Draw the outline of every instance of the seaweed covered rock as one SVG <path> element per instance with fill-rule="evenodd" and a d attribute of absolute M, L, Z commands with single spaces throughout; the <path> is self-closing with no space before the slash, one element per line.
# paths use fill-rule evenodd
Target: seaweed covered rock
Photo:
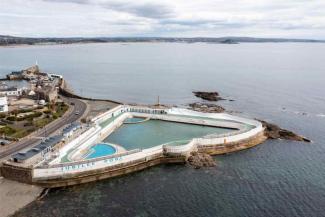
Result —
<path fill-rule="evenodd" d="M 193 103 L 189 104 L 189 105 L 192 110 L 206 113 L 221 113 L 225 111 L 225 109 L 221 106 L 213 104 L 205 103 Z"/>
<path fill-rule="evenodd" d="M 195 168 L 196 169 L 198 169 L 202 167 L 212 167 L 216 166 L 216 162 L 215 161 L 209 154 L 197 152 L 191 152 L 191 153 L 187 160 L 189 164 Z"/>

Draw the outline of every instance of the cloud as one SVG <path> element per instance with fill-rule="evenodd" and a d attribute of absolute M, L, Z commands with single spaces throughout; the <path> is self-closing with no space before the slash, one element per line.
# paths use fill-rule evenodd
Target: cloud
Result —
<path fill-rule="evenodd" d="M 43 1 L 55 3 L 70 3 L 85 4 L 89 4 L 92 2 L 88 0 L 43 0 Z"/>
<path fill-rule="evenodd" d="M 169 6 L 171 5 L 161 3 L 153 2 L 130 1 L 103 1 L 97 0 L 93 1 L 89 0 L 44 0 L 42 1 L 61 3 L 68 3 L 85 4 L 99 6 L 108 9 L 120 12 L 128 13 L 133 15 L 135 16 L 156 19 L 173 17 L 173 9 Z"/>
<path fill-rule="evenodd" d="M 159 36 L 214 37 L 227 35 L 293 37 L 301 38 L 305 37 L 320 38 L 325 38 L 325 15 L 322 10 L 325 6 L 325 0 L 258 0 L 199 0 L 193 1 L 181 0 L 54 0 L 0 0 L 0 33 L 27 36 L 142 36 Z"/>
<path fill-rule="evenodd" d="M 109 3 L 103 4 L 106 8 L 118 11 L 125 12 L 141 17 L 158 19 L 165 18 L 169 18 L 173 16 L 174 12 L 171 7 L 168 6 L 168 5 L 156 3 L 129 3 L 127 4 L 119 2 L 120 3 L 114 2 L 116 3 Z"/>

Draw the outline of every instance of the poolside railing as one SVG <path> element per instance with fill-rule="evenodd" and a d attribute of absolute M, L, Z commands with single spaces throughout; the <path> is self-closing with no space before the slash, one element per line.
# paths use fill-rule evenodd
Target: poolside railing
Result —
<path fill-rule="evenodd" d="M 34 169 L 33 177 L 41 179 L 57 177 L 61 175 L 70 175 L 98 169 L 117 168 L 125 165 L 129 165 L 135 162 L 140 162 L 150 160 L 161 156 L 164 154 L 173 154 L 174 156 L 185 155 L 202 146 L 220 145 L 238 141 L 249 138 L 256 135 L 264 130 L 261 123 L 257 121 L 224 114 L 204 114 L 203 117 L 233 120 L 256 127 L 240 134 L 236 130 L 236 134 L 228 133 L 230 134 L 216 135 L 210 134 L 211 138 L 195 138 L 184 144 L 172 142 L 142 150 L 138 149 L 117 154 L 90 159 L 86 159 L 74 162 L 69 162 L 50 165 L 45 165 L 35 168 Z M 180 110 L 147 109 L 129 106 L 118 106 L 112 111 L 107 112 L 92 120 L 98 123 L 109 116 L 126 112 L 129 114 L 140 114 L 144 116 L 148 116 L 161 119 L 167 111 L 171 114 L 178 114 L 183 113 L 187 115 L 197 115 L 191 111 Z M 102 128 L 101 133 L 105 134 L 115 128 L 123 118 L 118 117 L 116 122 L 113 122 Z M 197 121 L 197 123 L 207 124 L 206 120 L 202 121 Z M 232 126 L 238 126 L 237 123 L 226 123 Z M 181 118 L 178 117 L 177 121 L 182 121 Z M 100 133 L 96 138 L 102 137 Z M 190 118 L 186 117 L 187 121 Z"/>
<path fill-rule="evenodd" d="M 36 168 L 56 168 L 64 166 L 72 166 L 80 164 L 85 164 L 94 162 L 99 161 L 106 160 L 108 159 L 120 157 L 132 154 L 141 152 L 143 150 L 139 149 L 135 149 L 121 153 L 118 153 L 110 155 L 100 157 L 96 158 L 79 160 L 80 161 L 67 162 L 50 165 L 43 165 Z"/>

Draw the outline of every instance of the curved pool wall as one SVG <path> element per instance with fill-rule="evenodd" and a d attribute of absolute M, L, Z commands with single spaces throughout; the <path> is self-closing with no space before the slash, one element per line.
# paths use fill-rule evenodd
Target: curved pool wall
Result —
<path fill-rule="evenodd" d="M 124 120 L 134 116 L 149 117 L 152 119 L 165 120 L 177 122 L 184 122 L 188 121 L 192 124 L 206 124 L 210 126 L 216 125 L 217 127 L 221 125 L 226 128 L 234 128 L 239 129 L 234 133 L 228 133 L 207 138 L 193 138 L 187 143 L 181 143 L 177 144 L 169 143 L 155 146 L 150 148 L 127 151 L 125 153 L 117 154 L 90 159 L 86 159 L 73 162 L 61 163 L 56 163 L 48 165 L 40 165 L 34 168 L 32 172 L 32 183 L 50 187 L 65 186 L 92 181 L 124 174 L 146 168 L 160 163 L 173 162 L 183 162 L 191 151 L 201 150 L 211 154 L 226 153 L 252 147 L 263 142 L 265 139 L 263 125 L 258 121 L 238 117 L 226 114 L 209 114 L 196 112 L 185 109 L 174 108 L 164 109 L 157 109 L 145 107 L 121 105 L 96 117 L 92 120 L 95 128 L 99 128 L 99 130 L 93 130 L 97 133 L 90 133 L 86 139 L 75 146 L 80 147 L 89 147 L 89 144 L 94 144 L 101 141 L 121 126 Z M 190 117 L 198 117 L 198 119 Z"/>
<path fill-rule="evenodd" d="M 161 120 L 148 120 L 148 121 L 131 124 L 124 124 L 117 129 L 106 138 L 102 141 L 109 143 L 119 144 L 128 150 L 139 148 L 144 149 L 163 144 L 181 140 L 190 140 L 194 138 L 199 138 L 211 134 L 219 134 L 217 135 L 233 132 L 237 130 L 226 129 L 208 126 L 204 126 L 184 123 L 172 122 Z"/>
<path fill-rule="evenodd" d="M 65 146 L 65 152 L 61 152 L 60 150 L 58 158 L 51 162 L 50 161 L 50 165 L 58 163 L 63 163 L 82 160 L 82 156 L 84 156 L 84 151 L 89 149 L 92 146 L 97 143 L 99 143 L 111 133 L 122 125 L 124 120 L 127 118 L 132 117 L 129 113 L 123 113 L 119 112 L 114 115 L 114 120 L 110 122 L 105 125 L 95 124 L 95 126 L 89 129 L 89 130 L 82 134 L 77 138 L 78 142 L 71 142 Z M 107 121 L 106 119 L 102 121 Z M 83 139 L 78 139 L 81 138 Z"/>
<path fill-rule="evenodd" d="M 222 113 L 213 114 L 209 113 L 202 113 L 180 108 L 159 109 L 155 109 L 144 107 L 121 105 L 95 117 L 92 122 L 96 125 L 77 138 L 78 142 L 72 141 L 61 150 L 59 158 L 63 158 L 68 152 L 70 160 L 72 160 L 84 150 L 90 147 L 90 146 L 103 140 L 121 126 L 124 120 L 135 116 L 150 117 L 153 119 L 158 119 L 163 120 L 185 122 L 189 120 L 187 117 L 186 120 L 182 120 L 181 116 L 204 118 L 218 120 L 218 126 L 226 123 L 219 120 L 227 120 L 228 127 L 243 128 L 238 131 L 238 134 L 247 131 L 248 132 L 257 127 L 261 130 L 262 127 L 260 122 L 253 120 L 234 116 Z M 201 119 L 194 119 L 199 124 L 206 124 L 203 122 L 212 121 L 210 120 L 205 121 Z M 56 159 L 49 164 L 54 164 L 60 162 Z M 168 115 L 161 115 L 162 113 Z"/>

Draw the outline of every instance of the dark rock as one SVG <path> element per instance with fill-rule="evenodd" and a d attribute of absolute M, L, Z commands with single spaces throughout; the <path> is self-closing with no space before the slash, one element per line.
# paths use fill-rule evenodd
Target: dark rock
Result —
<path fill-rule="evenodd" d="M 193 94 L 197 97 L 205 100 L 212 101 L 225 100 L 221 97 L 220 97 L 218 92 L 209 92 L 197 91 L 193 91 Z"/>
<path fill-rule="evenodd" d="M 269 123 L 265 121 L 259 120 L 265 128 L 264 134 L 270 139 L 282 139 L 296 141 L 310 142 L 312 141 L 302 136 L 298 135 L 291 131 L 283 129 L 278 126 L 274 124 Z"/>
<path fill-rule="evenodd" d="M 206 113 L 221 113 L 225 111 L 225 109 L 221 106 L 213 104 L 205 103 L 192 103 L 188 105 L 190 106 L 192 110 Z"/>
<path fill-rule="evenodd" d="M 191 152 L 191 154 L 188 158 L 188 163 L 196 169 L 198 169 L 202 167 L 212 167 L 216 166 L 216 162 L 214 160 L 209 154 L 196 152 Z"/>

